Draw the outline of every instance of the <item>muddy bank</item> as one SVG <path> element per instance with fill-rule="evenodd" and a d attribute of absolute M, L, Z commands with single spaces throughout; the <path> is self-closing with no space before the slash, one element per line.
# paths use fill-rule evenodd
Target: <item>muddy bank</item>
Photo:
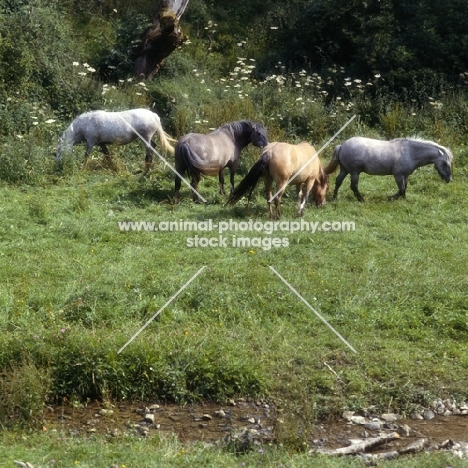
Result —
<path fill-rule="evenodd" d="M 264 443 L 275 442 L 278 429 L 281 422 L 280 412 L 272 405 L 262 401 L 252 402 L 238 400 L 227 405 L 211 404 L 202 404 L 182 406 L 148 403 L 131 403 L 105 407 L 97 403 L 93 403 L 85 407 L 75 407 L 68 405 L 48 407 L 45 417 L 43 431 L 63 431 L 71 435 L 88 437 L 94 434 L 107 435 L 111 437 L 130 435 L 142 437 L 158 432 L 177 435 L 180 440 L 187 443 L 198 441 L 214 442 L 240 431 L 248 431 L 257 442 Z M 378 450 L 396 450 L 414 440 L 425 438 L 428 446 L 434 446 L 448 440 L 463 442 L 468 442 L 468 416 L 450 416 L 436 415 L 433 419 L 427 420 L 401 419 L 383 424 L 379 429 L 399 432 L 400 438 L 386 444 Z M 344 419 L 337 422 L 317 424 L 310 435 L 309 444 L 311 448 L 322 449 L 332 449 L 349 445 L 350 439 L 365 439 L 377 433 L 360 424 L 356 424 Z"/>

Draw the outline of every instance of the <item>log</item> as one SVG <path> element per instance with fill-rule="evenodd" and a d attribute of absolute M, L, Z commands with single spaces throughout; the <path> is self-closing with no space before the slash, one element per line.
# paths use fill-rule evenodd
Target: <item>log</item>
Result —
<path fill-rule="evenodd" d="M 331 450 L 318 450 L 318 452 L 323 454 L 336 456 L 356 454 L 359 453 L 363 453 L 367 450 L 376 447 L 380 445 L 400 438 L 400 435 L 395 432 L 393 433 L 383 434 L 377 437 L 369 438 L 353 444 L 349 446 Z"/>
<path fill-rule="evenodd" d="M 141 80 L 147 80 L 154 76 L 159 70 L 164 61 L 172 52 L 183 44 L 188 39 L 183 33 L 180 26 L 179 21 L 190 0 L 161 0 L 153 19 L 153 24 L 143 33 L 140 44 L 136 48 L 134 54 L 134 73 L 137 78 Z"/>
<path fill-rule="evenodd" d="M 400 450 L 399 451 L 400 454 L 410 454 L 420 452 L 424 449 L 428 441 L 429 440 L 425 438 L 421 438 L 419 439 Z"/>

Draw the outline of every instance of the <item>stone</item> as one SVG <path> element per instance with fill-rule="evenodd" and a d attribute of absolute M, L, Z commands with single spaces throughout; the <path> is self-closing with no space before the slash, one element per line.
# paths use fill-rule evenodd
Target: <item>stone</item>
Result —
<path fill-rule="evenodd" d="M 430 420 L 434 418 L 435 417 L 435 413 L 433 411 L 429 410 L 425 411 L 424 410 L 423 417 L 426 420 Z"/>
<path fill-rule="evenodd" d="M 363 427 L 371 431 L 377 431 L 381 429 L 381 423 L 377 421 L 371 421 L 373 422 L 368 422 L 363 424 Z"/>
<path fill-rule="evenodd" d="M 155 419 L 155 415 L 151 413 L 148 413 L 144 415 L 144 420 L 149 423 L 154 424 Z"/>
<path fill-rule="evenodd" d="M 397 431 L 399 435 L 406 437 L 409 437 L 412 430 L 411 429 L 408 425 L 405 424 L 400 426 L 399 427 Z"/>
<path fill-rule="evenodd" d="M 383 420 L 387 422 L 394 422 L 400 419 L 401 417 L 398 415 L 394 413 L 385 413 L 380 416 L 380 418 Z"/>
<path fill-rule="evenodd" d="M 366 423 L 368 421 L 362 416 L 352 416 L 350 419 L 351 422 L 355 424 L 361 425 Z"/>

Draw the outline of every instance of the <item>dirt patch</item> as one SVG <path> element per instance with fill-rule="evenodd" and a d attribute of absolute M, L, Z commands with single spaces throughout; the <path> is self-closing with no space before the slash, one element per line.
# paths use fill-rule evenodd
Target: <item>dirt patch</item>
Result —
<path fill-rule="evenodd" d="M 264 402 L 250 402 L 239 400 L 229 405 L 209 404 L 210 403 L 185 406 L 143 403 L 122 404 L 106 408 L 96 402 L 85 407 L 75 407 L 68 405 L 47 408 L 44 424 L 44 431 L 59 430 L 75 435 L 89 436 L 94 433 L 112 436 L 126 435 L 147 436 L 157 431 L 168 434 L 176 434 L 181 441 L 188 443 L 197 441 L 214 442 L 238 431 L 250 431 L 254 439 L 263 442 L 275 442 L 278 423 L 278 412 L 274 406 Z M 468 416 L 437 416 L 429 421 L 424 420 L 402 419 L 395 423 L 389 423 L 383 426 L 384 430 L 401 432 L 401 439 L 389 442 L 378 450 L 396 450 L 419 438 L 426 438 L 432 447 L 449 439 L 460 442 L 468 442 Z M 312 432 L 309 442 L 311 447 L 319 449 L 332 449 L 349 445 L 349 440 L 372 437 L 378 432 L 344 421 L 317 424 Z M 406 426 L 406 433 L 402 433 L 401 428 Z"/>
<path fill-rule="evenodd" d="M 127 434 L 148 435 L 155 431 L 177 435 L 182 442 L 192 442 L 197 441 L 214 442 L 238 430 L 247 429 L 254 431 L 258 439 L 269 441 L 274 440 L 275 426 L 277 419 L 276 409 L 264 402 L 250 403 L 240 400 L 231 405 L 222 406 L 215 404 L 203 404 L 182 406 L 174 405 L 159 405 L 139 403 L 125 404 L 109 407 L 104 407 L 96 403 L 91 404 L 85 407 L 61 406 L 48 408 L 44 425 L 45 430 L 64 430 L 76 435 L 98 433 L 114 436 Z"/>

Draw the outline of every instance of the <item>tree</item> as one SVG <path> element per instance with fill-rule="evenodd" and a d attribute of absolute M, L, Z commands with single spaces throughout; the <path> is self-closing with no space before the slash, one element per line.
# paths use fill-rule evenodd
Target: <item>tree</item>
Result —
<path fill-rule="evenodd" d="M 134 70 L 135 76 L 141 79 L 148 79 L 155 75 L 164 61 L 173 51 L 184 43 L 187 39 L 180 27 L 179 21 L 190 0 L 161 0 L 154 16 L 153 23 L 143 34 L 142 39 L 135 52 L 135 63 Z"/>

